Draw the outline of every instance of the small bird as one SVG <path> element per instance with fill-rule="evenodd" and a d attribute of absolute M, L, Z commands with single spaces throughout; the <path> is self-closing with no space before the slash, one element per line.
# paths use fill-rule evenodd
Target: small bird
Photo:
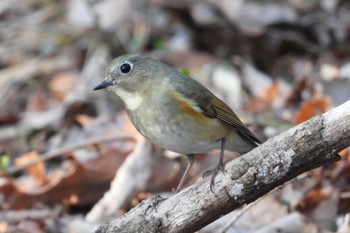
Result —
<path fill-rule="evenodd" d="M 150 57 L 136 54 L 137 55 L 126 55 L 115 58 L 106 70 L 104 80 L 92 90 L 106 89 L 119 97 L 124 104 L 128 115 L 133 124 L 140 133 L 152 143 L 168 150 L 186 155 L 188 163 L 185 171 L 176 189 L 177 193 L 183 185 L 186 176 L 194 163 L 195 155 L 217 149 L 221 150 L 219 162 L 213 171 L 210 186 L 211 191 L 215 181 L 215 177 L 219 171 L 224 171 L 223 157 L 225 149 L 243 154 L 258 146 L 260 142 L 228 106 L 205 87 L 193 79 L 179 72 L 173 68 L 161 62 Z"/>

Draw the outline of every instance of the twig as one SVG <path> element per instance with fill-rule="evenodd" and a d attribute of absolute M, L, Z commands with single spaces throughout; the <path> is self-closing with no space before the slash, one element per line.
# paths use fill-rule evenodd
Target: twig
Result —
<path fill-rule="evenodd" d="M 56 157 L 73 150 L 83 147 L 95 144 L 116 140 L 134 140 L 134 138 L 125 136 L 115 135 L 110 135 L 106 136 L 102 136 L 89 138 L 83 141 L 71 144 L 60 148 L 54 149 L 48 152 L 41 154 L 38 159 L 33 160 L 29 162 L 26 164 L 19 166 L 13 166 L 7 169 L 4 173 L 0 175 L 11 175 L 37 163 L 46 161 Z"/>
<path fill-rule="evenodd" d="M 120 168 L 119 168 L 115 177 L 111 183 L 110 190 L 104 194 L 103 198 L 97 203 L 94 206 L 86 216 L 86 220 L 90 222 L 97 222 L 107 218 L 109 216 L 113 216 L 126 202 L 132 198 L 141 190 L 145 190 L 147 184 L 152 175 L 152 161 L 155 161 L 152 157 L 152 144 L 144 138 L 140 136 L 135 145 L 133 152 L 129 154 L 127 158 Z M 142 173 L 138 172 L 142 170 Z"/>
<path fill-rule="evenodd" d="M 221 233 L 225 233 L 240 217 L 254 206 L 261 201 L 266 197 L 270 195 L 271 195 L 277 191 L 282 189 L 286 184 L 289 184 L 299 178 L 295 178 L 287 182 L 271 191 L 267 194 L 263 196 L 251 203 L 243 207 L 240 211 L 240 212 L 235 215 L 222 229 L 217 232 Z M 306 177 L 302 178 L 303 179 Z"/>
<path fill-rule="evenodd" d="M 254 206 L 259 202 L 266 196 L 263 196 L 257 200 L 245 206 L 241 209 L 240 210 L 224 227 L 217 232 L 219 233 L 225 233 L 240 217 Z"/>

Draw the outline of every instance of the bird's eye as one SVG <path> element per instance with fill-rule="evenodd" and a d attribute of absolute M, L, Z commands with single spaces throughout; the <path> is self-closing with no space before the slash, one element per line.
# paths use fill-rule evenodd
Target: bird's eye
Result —
<path fill-rule="evenodd" d="M 125 63 L 121 65 L 120 70 L 123 74 L 125 74 L 129 73 L 132 67 L 131 68 L 131 64 L 127 63 Z"/>

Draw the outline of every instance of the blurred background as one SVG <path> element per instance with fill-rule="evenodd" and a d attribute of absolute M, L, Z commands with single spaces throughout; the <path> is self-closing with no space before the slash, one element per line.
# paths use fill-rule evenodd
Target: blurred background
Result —
<path fill-rule="evenodd" d="M 343 0 L 290 0 L 286 1 L 268 0 L 176 0 L 0 0 L 0 232 L 90 232 L 102 224 L 124 213 L 144 199 L 157 194 L 168 195 L 177 184 L 186 165 L 182 157 L 149 145 L 134 129 L 124 112 L 120 100 L 104 91 L 93 92 L 92 88 L 102 80 L 105 67 L 113 58 L 123 54 L 136 53 L 147 54 L 172 66 L 202 83 L 227 103 L 259 138 L 264 141 L 316 115 L 328 111 L 350 99 L 350 2 Z M 265 197 L 230 226 L 236 212 L 223 217 L 199 232 L 350 232 L 350 167 L 349 148 L 341 152 L 342 160 L 335 164 L 313 170 L 301 176 Z M 216 166 L 219 152 L 214 151 L 208 155 L 199 155 L 188 181 L 188 185 L 201 180 L 203 172 Z M 227 153 L 227 160 L 238 155 Z"/>

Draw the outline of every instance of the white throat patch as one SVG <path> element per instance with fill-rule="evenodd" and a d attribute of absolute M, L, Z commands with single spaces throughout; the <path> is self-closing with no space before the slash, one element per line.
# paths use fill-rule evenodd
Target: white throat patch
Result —
<path fill-rule="evenodd" d="M 131 93 L 122 89 L 118 89 L 117 91 L 117 95 L 122 99 L 124 103 L 126 108 L 129 110 L 136 110 L 141 104 L 143 100 L 143 98 L 137 93 Z"/>

